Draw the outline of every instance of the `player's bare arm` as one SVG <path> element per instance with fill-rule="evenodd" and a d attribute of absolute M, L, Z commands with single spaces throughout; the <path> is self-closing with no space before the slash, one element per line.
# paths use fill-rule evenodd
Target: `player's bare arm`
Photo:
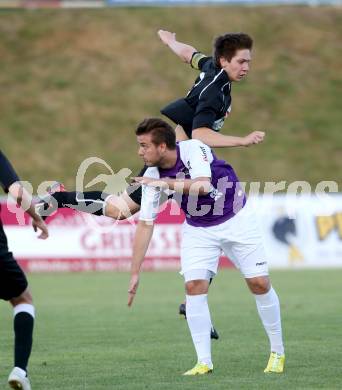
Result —
<path fill-rule="evenodd" d="M 210 178 L 206 177 L 201 177 L 194 179 L 178 179 L 164 178 L 160 180 L 156 180 L 155 178 L 143 177 L 135 177 L 133 180 L 137 183 L 143 184 L 152 187 L 159 188 L 165 190 L 172 190 L 183 194 L 190 195 L 205 195 L 209 193 L 211 184 L 210 182 Z"/>
<path fill-rule="evenodd" d="M 131 266 L 131 275 L 128 292 L 128 306 L 132 305 L 139 283 L 139 276 L 141 268 L 143 262 L 150 242 L 153 234 L 154 227 L 153 222 L 148 222 L 140 220 L 137 225 L 135 236 L 133 244 L 133 248 Z"/>
<path fill-rule="evenodd" d="M 201 141 L 207 145 L 211 147 L 227 147 L 248 146 L 259 143 L 263 142 L 265 136 L 265 132 L 259 131 L 255 131 L 251 133 L 244 137 L 232 136 L 224 135 L 214 131 L 210 128 L 202 127 L 202 128 L 193 129 L 192 136 L 193 139 L 197 139 Z"/>
<path fill-rule="evenodd" d="M 32 197 L 31 196 L 22 185 L 21 183 L 15 182 L 8 188 L 9 194 L 14 198 L 18 205 L 30 215 L 32 219 L 32 224 L 34 231 L 40 231 L 38 238 L 45 239 L 49 237 L 48 229 L 45 223 L 41 217 L 36 213 L 34 205 L 32 201 Z"/>
<path fill-rule="evenodd" d="M 197 51 L 195 48 L 187 44 L 179 42 L 176 39 L 176 34 L 165 30 L 159 30 L 158 35 L 162 42 L 170 48 L 182 61 L 187 63 L 190 64 L 193 53 Z"/>
<path fill-rule="evenodd" d="M 212 129 L 204 127 L 193 130 L 192 135 L 192 139 L 197 139 L 201 141 L 211 147 L 234 147 L 243 146 L 247 147 L 256 144 L 263 143 L 266 133 L 262 131 L 254 131 L 250 133 L 244 137 L 223 135 L 223 134 L 215 132 Z M 181 125 L 177 125 L 175 129 L 177 142 L 188 140 L 189 139 Z M 212 137 L 212 133 L 215 135 Z M 217 133 L 218 137 L 215 136 Z"/>

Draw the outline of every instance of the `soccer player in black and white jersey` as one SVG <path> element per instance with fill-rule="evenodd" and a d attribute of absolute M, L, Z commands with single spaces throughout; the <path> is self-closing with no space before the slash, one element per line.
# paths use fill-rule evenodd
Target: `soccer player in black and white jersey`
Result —
<path fill-rule="evenodd" d="M 246 146 L 262 142 L 265 134 L 260 131 L 255 131 L 244 137 L 236 137 L 225 135 L 219 133 L 224 123 L 225 118 L 229 115 L 232 105 L 231 90 L 233 82 L 238 82 L 245 78 L 249 71 L 253 42 L 251 37 L 244 33 L 228 33 L 215 38 L 212 57 L 207 56 L 188 44 L 182 43 L 176 40 L 176 34 L 161 29 L 158 34 L 162 42 L 170 48 L 180 59 L 189 64 L 195 69 L 200 70 L 200 74 L 185 98 L 179 99 L 166 106 L 160 111 L 176 124 L 177 141 L 191 138 L 198 139 L 212 147 L 223 147 Z"/>
<path fill-rule="evenodd" d="M 28 283 L 25 275 L 8 248 L 6 236 L 0 218 L 0 299 L 5 300 L 10 302 L 13 308 L 15 341 L 14 350 L 14 367 L 9 376 L 8 383 L 13 389 L 30 390 L 31 388 L 27 373 L 27 366 L 31 351 L 35 311 L 32 301 L 32 297 L 28 287 Z M 43 220 L 35 211 L 31 196 L 27 192 L 20 183 L 17 174 L 9 161 L 4 154 L 0 150 L 0 184 L 6 192 L 10 194 L 21 208 L 27 212 L 32 218 L 32 224 L 35 231 L 39 230 L 40 234 L 38 238 L 45 239 L 48 237 L 48 230 Z"/>

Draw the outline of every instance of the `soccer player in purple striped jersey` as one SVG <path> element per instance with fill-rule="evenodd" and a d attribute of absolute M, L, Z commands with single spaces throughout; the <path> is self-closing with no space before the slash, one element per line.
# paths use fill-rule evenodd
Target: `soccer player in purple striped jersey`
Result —
<path fill-rule="evenodd" d="M 186 371 L 183 375 L 198 375 L 210 373 L 213 369 L 210 334 L 211 322 L 207 298 L 209 281 L 217 272 L 219 256 L 222 250 L 240 271 L 255 298 L 258 312 L 270 342 L 270 357 L 264 372 L 283 373 L 285 358 L 283 345 L 279 299 L 270 282 L 268 271 L 268 262 L 254 211 L 249 204 L 232 167 L 223 160 L 218 160 L 209 147 L 198 140 L 192 140 L 176 143 L 175 133 L 169 124 L 159 118 L 149 118 L 139 124 L 136 130 L 140 156 L 148 168 L 143 177 L 134 178 L 136 182 L 142 184 L 142 198 L 140 215 L 133 247 L 131 277 L 128 293 L 128 306 L 132 305 L 138 287 L 140 270 L 153 233 L 153 222 L 157 216 L 161 191 L 173 191 L 175 198 L 186 215 L 186 220 L 183 226 L 181 250 L 181 273 L 185 279 L 187 321 L 197 355 L 197 363 L 193 369 Z"/>

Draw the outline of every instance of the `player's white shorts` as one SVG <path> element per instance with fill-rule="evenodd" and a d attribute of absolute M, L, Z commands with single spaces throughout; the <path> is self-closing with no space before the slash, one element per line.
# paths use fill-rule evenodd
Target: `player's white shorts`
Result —
<path fill-rule="evenodd" d="M 265 253 L 261 231 L 253 208 L 247 200 L 246 206 L 232 218 L 221 224 L 209 227 L 194 227 L 184 222 L 182 229 L 181 262 L 181 274 L 187 273 L 193 270 L 208 270 L 216 274 L 218 266 L 219 258 L 222 252 L 227 256 L 246 278 L 268 275 L 268 260 Z"/>

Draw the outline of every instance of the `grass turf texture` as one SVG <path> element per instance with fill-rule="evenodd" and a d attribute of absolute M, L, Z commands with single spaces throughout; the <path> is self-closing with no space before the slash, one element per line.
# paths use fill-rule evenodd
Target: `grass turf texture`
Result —
<path fill-rule="evenodd" d="M 212 285 L 209 298 L 213 320 L 222 338 L 213 344 L 214 374 L 203 377 L 182 377 L 181 373 L 195 365 L 195 355 L 186 322 L 177 315 L 177 308 L 183 297 L 182 278 L 175 273 L 144 273 L 134 306 L 130 309 L 126 307 L 128 275 L 124 273 L 63 274 L 29 275 L 37 310 L 37 316 L 34 348 L 30 363 L 30 372 L 33 389 L 93 390 L 112 389 L 228 389 L 339 389 L 342 381 L 340 366 L 341 347 L 339 334 L 341 330 L 340 289 L 342 270 L 317 270 L 311 271 L 278 271 L 272 273 L 272 279 L 281 299 L 287 361 L 285 375 L 267 375 L 263 373 L 268 357 L 268 342 L 256 312 L 254 301 L 237 271 L 221 271 Z M 0 306 L 1 325 L 0 330 L 1 359 L 0 370 L 1 374 L 0 389 L 6 388 L 6 375 L 10 372 L 12 361 L 12 317 L 8 305 L 2 302 Z"/>

